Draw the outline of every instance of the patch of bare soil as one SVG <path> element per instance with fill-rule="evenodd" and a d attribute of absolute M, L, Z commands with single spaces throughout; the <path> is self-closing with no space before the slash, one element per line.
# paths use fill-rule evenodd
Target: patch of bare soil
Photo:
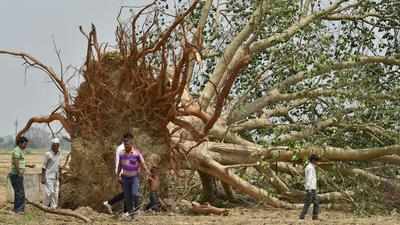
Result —
<path fill-rule="evenodd" d="M 144 213 L 136 217 L 130 221 L 123 221 L 117 217 L 105 214 L 95 212 L 89 208 L 81 208 L 75 211 L 83 214 L 93 220 L 93 224 L 107 224 L 111 225 L 118 224 L 158 225 L 219 225 L 223 224 L 230 225 L 260 225 L 264 224 L 279 225 L 311 224 L 332 225 L 336 224 L 343 225 L 392 225 L 399 224 L 400 216 L 396 215 L 390 216 L 360 217 L 356 217 L 349 213 L 337 211 L 322 211 L 320 216 L 321 220 L 317 221 L 313 221 L 310 216 L 304 221 L 298 220 L 298 211 L 293 210 L 249 208 L 239 208 L 231 209 L 228 216 L 217 216 L 213 215 L 207 216 L 203 216 L 188 214 L 160 213 Z M 44 213 L 28 205 L 25 215 L 16 215 L 11 212 L 11 205 L 9 204 L 0 210 L 0 224 L 65 224 L 82 224 L 82 222 L 74 218 Z"/>

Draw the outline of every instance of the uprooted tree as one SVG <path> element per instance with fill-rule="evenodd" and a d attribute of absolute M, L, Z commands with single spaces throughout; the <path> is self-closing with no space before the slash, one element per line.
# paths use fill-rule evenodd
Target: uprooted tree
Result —
<path fill-rule="evenodd" d="M 49 123 L 59 120 L 70 136 L 72 143 L 70 169 L 65 175 L 62 187 L 62 203 L 65 207 L 90 206 L 97 208 L 100 202 L 117 191 L 113 167 L 114 149 L 124 131 L 133 131 L 136 143 L 145 155 L 158 154 L 161 158 L 160 167 L 197 170 L 200 176 L 205 200 L 218 198 L 217 186 L 221 185 L 227 196 L 232 198 L 235 191 L 276 207 L 295 208 L 304 195 L 302 183 L 302 165 L 310 153 L 317 153 L 325 163 L 320 170 L 320 195 L 323 202 L 349 202 L 358 208 L 366 206 L 362 202 L 374 203 L 383 208 L 394 208 L 399 198 L 394 195 L 400 187 L 396 180 L 400 158 L 399 130 L 400 106 L 400 16 L 400 4 L 394 0 L 371 1 L 363 0 L 327 2 L 310 0 L 296 1 L 257 0 L 253 1 L 194 1 L 184 4 L 174 17 L 163 7 L 165 3 L 156 2 L 137 12 L 128 23 L 119 22 L 116 32 L 117 48 L 113 49 L 99 43 L 95 27 L 88 33 L 81 31 L 88 40 L 87 58 L 81 75 L 84 79 L 75 93 L 71 93 L 63 74 L 59 74 L 30 55 L 20 52 L 0 51 L 0 53 L 21 57 L 27 65 L 44 70 L 63 95 L 63 104 L 48 116 L 32 118 L 19 134 L 26 132 L 33 123 Z"/>

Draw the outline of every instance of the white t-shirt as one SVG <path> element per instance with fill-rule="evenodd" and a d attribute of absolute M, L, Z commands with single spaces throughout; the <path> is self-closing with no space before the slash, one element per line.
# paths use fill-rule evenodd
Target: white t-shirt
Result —
<path fill-rule="evenodd" d="M 316 171 L 315 167 L 312 163 L 308 163 L 308 164 L 305 169 L 305 189 L 308 190 L 317 190 L 317 182 Z"/>
<path fill-rule="evenodd" d="M 51 150 L 45 153 L 45 154 L 42 168 L 46 170 L 46 179 L 58 179 L 59 177 L 59 171 L 60 165 L 61 153 L 59 150 L 57 154 L 56 154 Z"/>
<path fill-rule="evenodd" d="M 123 143 L 121 144 L 116 148 L 115 159 L 115 174 L 118 175 L 119 158 L 119 155 L 123 154 L 125 150 L 124 144 Z"/>

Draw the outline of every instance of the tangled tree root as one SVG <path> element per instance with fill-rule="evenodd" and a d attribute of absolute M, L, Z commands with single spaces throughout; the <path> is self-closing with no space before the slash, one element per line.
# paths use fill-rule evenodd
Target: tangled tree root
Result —
<path fill-rule="evenodd" d="M 80 219 L 86 223 L 90 223 L 91 221 L 90 219 L 80 214 L 73 212 L 69 210 L 59 209 L 54 209 L 48 208 L 36 203 L 30 201 L 26 199 L 26 202 L 31 205 L 47 213 L 50 213 L 58 215 L 68 216 Z"/>

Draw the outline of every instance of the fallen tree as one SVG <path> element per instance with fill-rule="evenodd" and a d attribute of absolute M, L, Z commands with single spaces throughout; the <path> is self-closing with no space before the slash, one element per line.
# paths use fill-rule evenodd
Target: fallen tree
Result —
<path fill-rule="evenodd" d="M 48 116 L 32 118 L 17 135 L 22 135 L 34 123 L 48 123 L 60 121 L 73 142 L 68 174 L 63 181 L 61 202 L 64 207 L 90 206 L 98 209 L 101 202 L 118 191 L 113 165 L 114 150 L 124 132 L 133 131 L 136 145 L 147 155 L 156 154 L 161 158 L 160 167 L 164 168 L 163 187 L 168 187 L 168 170 L 190 169 L 198 171 L 203 185 L 205 201 L 215 200 L 219 180 L 227 195 L 233 197 L 233 190 L 275 207 L 298 208 L 297 202 L 302 198 L 302 165 L 311 153 L 319 154 L 323 161 L 344 164 L 350 169 L 343 171 L 363 178 L 345 182 L 341 173 L 332 171 L 331 176 L 322 176 L 322 181 L 335 182 L 336 186 L 321 184 L 322 196 L 326 202 L 351 201 L 349 197 L 361 182 L 374 181 L 392 184 L 396 171 L 390 170 L 375 174 L 361 170 L 368 164 L 374 165 L 397 164 L 400 153 L 398 119 L 400 85 L 399 78 L 400 54 L 389 50 L 398 47 L 400 20 L 395 14 L 400 6 L 392 0 L 380 5 L 367 1 L 338 1 L 323 7 L 308 1 L 297 4 L 282 2 L 276 5 L 271 1 L 251 1 L 240 4 L 213 4 L 212 0 L 200 1 L 194 0 L 165 26 L 156 18 L 169 15 L 158 3 L 151 4 L 136 13 L 129 23 L 119 23 L 116 30 L 117 48 L 112 50 L 105 44 L 100 44 L 94 24 L 88 33 L 81 29 L 88 42 L 87 55 L 82 74 L 83 80 L 76 93 L 71 94 L 63 74 L 57 74 L 53 69 L 26 53 L 0 50 L 0 54 L 7 54 L 22 58 L 26 65 L 43 70 L 54 83 L 63 96 L 63 104 Z M 255 167 L 261 175 L 250 175 L 235 173 L 239 167 Z M 270 179 L 268 188 L 257 186 L 266 176 Z M 138 19 L 148 14 L 143 25 L 139 28 Z M 373 55 L 376 50 L 387 54 Z M 382 47 L 376 47 L 376 42 L 381 43 Z M 249 176 L 257 180 L 249 182 Z M 339 28 L 336 21 L 343 22 Z"/>

